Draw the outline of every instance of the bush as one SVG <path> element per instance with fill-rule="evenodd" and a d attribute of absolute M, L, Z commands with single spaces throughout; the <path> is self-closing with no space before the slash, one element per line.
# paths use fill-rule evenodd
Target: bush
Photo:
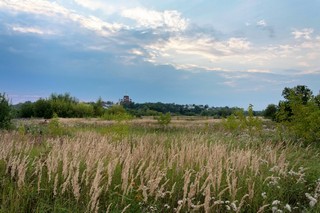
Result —
<path fill-rule="evenodd" d="M 159 118 L 158 116 L 157 118 L 158 124 L 159 124 L 163 127 L 168 126 L 168 125 L 171 121 L 171 114 L 169 113 L 165 113 L 167 114 L 160 114 Z"/>
<path fill-rule="evenodd" d="M 105 120 L 113 120 L 120 121 L 129 120 L 133 117 L 131 115 L 127 113 L 123 106 L 119 105 L 113 105 L 113 106 L 106 110 L 106 111 L 101 118 Z"/>
<path fill-rule="evenodd" d="M 8 129 L 11 125 L 11 108 L 9 104 L 9 102 L 5 95 L 5 94 L 0 93 L 0 129 Z"/>

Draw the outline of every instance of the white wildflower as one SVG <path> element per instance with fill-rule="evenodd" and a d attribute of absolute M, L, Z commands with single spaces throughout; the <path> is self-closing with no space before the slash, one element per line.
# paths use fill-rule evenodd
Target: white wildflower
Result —
<path fill-rule="evenodd" d="M 272 208 L 272 213 L 276 213 L 278 209 L 278 207 L 274 206 Z"/>
<path fill-rule="evenodd" d="M 224 201 L 218 200 L 214 202 L 214 205 L 217 205 L 224 204 Z"/>
<path fill-rule="evenodd" d="M 230 205 L 234 212 L 235 210 L 235 213 L 238 209 L 235 203 L 236 202 L 232 202 Z"/>
<path fill-rule="evenodd" d="M 317 202 L 317 199 L 316 199 L 309 194 L 310 193 L 305 193 L 306 196 L 309 200 L 310 201 L 309 204 L 310 207 L 314 207 Z"/>
<path fill-rule="evenodd" d="M 179 200 L 178 203 L 178 205 L 182 205 L 183 204 L 183 200 Z"/>
<path fill-rule="evenodd" d="M 170 206 L 167 204 L 165 204 L 164 207 L 168 209 L 170 209 Z"/>
<path fill-rule="evenodd" d="M 281 202 L 278 200 L 274 200 L 272 203 L 273 206 L 279 205 Z"/>
<path fill-rule="evenodd" d="M 268 198 L 267 197 L 266 193 L 267 194 L 266 192 L 262 192 L 261 195 L 263 198 L 264 199 Z"/>
<path fill-rule="evenodd" d="M 286 204 L 284 208 L 288 210 L 289 212 L 293 211 L 291 209 L 291 206 L 288 204 Z"/>

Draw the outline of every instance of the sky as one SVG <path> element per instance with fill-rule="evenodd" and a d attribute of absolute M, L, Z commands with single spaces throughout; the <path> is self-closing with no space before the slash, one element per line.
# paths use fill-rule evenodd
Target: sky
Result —
<path fill-rule="evenodd" d="M 125 0 L 59 0 L 55 1 L 35 0 L 0 0 L 0 92 L 5 92 L 13 104 L 47 97 L 53 93 L 69 93 L 82 101 L 95 101 L 100 97 L 104 100 L 117 101 L 127 93 L 133 101 L 138 103 L 151 102 L 158 102 L 184 104 L 207 104 L 211 106 L 235 106 L 245 108 L 252 104 L 256 110 L 265 109 L 268 104 L 277 104 L 282 98 L 281 93 L 284 88 L 299 85 L 306 85 L 317 95 L 320 88 L 320 0 L 230 0 L 226 1 L 216 0 Z"/>

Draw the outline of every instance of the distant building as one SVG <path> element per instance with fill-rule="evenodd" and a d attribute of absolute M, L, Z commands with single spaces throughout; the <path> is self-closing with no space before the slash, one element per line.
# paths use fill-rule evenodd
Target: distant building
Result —
<path fill-rule="evenodd" d="M 120 103 L 123 104 L 130 104 L 132 101 L 128 95 L 124 95 L 123 99 L 120 100 Z"/>

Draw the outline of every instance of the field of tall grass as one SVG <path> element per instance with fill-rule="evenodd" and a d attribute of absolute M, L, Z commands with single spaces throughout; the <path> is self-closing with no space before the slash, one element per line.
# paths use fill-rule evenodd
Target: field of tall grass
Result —
<path fill-rule="evenodd" d="M 105 122 L 97 120 L 62 120 L 55 118 L 47 123 L 15 121 L 17 129 L 13 131 L 0 131 L 0 212 L 320 212 L 320 158 L 318 148 L 312 145 L 307 146 L 291 142 L 286 136 L 284 131 L 269 121 L 264 121 L 262 127 L 237 130 L 214 120 L 194 121 L 177 120 L 166 127 L 159 127 L 152 119 L 117 122 Z"/>

